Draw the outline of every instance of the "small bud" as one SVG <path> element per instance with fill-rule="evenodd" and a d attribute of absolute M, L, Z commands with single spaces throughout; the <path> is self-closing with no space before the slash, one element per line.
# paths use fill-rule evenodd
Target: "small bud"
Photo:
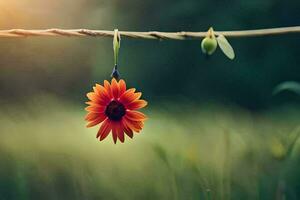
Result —
<path fill-rule="evenodd" d="M 120 76 L 120 73 L 118 72 L 117 65 L 114 66 L 116 67 L 114 67 L 112 72 L 111 77 L 117 79 L 115 80 L 119 80 Z"/>
<path fill-rule="evenodd" d="M 202 51 L 204 54 L 211 55 L 214 53 L 217 47 L 217 41 L 216 39 L 212 28 L 210 28 L 207 33 L 207 36 L 202 40 L 201 45 Z"/>
<path fill-rule="evenodd" d="M 114 64 L 117 65 L 118 63 L 119 52 L 121 43 L 121 39 L 120 34 L 117 28 L 116 30 L 115 28 L 114 33 L 113 43 L 114 59 Z"/>

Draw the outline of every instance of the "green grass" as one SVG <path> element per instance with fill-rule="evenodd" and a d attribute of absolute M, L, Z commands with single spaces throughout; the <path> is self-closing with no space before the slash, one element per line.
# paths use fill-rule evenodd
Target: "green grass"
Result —
<path fill-rule="evenodd" d="M 300 193 L 299 151 L 298 130 L 300 113 L 293 109 L 286 108 L 277 111 L 254 114 L 235 107 L 225 107 L 212 104 L 198 106 L 194 105 L 186 106 L 171 104 L 162 104 L 156 107 L 149 107 L 145 111 L 149 117 L 144 130 L 140 134 L 136 134 L 133 140 L 127 138 L 125 143 L 113 144 L 111 137 L 102 142 L 97 141 L 95 137 L 98 128 L 85 129 L 83 106 L 79 107 L 57 100 L 44 100 L 52 98 L 38 98 L 15 105 L 3 104 L 0 110 L 0 199 L 146 199 L 215 199 L 220 200 L 239 199 L 300 199 Z"/>

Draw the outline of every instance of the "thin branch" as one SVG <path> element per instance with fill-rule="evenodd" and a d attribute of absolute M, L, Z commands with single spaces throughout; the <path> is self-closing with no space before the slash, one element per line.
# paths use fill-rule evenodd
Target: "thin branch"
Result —
<path fill-rule="evenodd" d="M 18 37 L 41 36 L 55 36 L 84 37 L 88 36 L 95 37 L 114 37 L 114 31 L 102 30 L 76 29 L 56 29 L 34 30 L 12 29 L 10 30 L 0 30 L 0 37 Z M 177 40 L 194 39 L 198 39 L 202 38 L 206 36 L 207 32 L 187 32 L 183 31 L 179 32 L 161 32 L 155 31 L 143 32 L 119 31 L 120 35 L 124 37 L 139 39 L 166 39 Z M 249 30 L 231 31 L 215 31 L 216 35 L 222 34 L 227 37 L 253 37 L 260 36 L 277 35 L 293 33 L 300 33 L 300 26 L 295 26 L 293 27 L 272 28 L 266 29 Z"/>

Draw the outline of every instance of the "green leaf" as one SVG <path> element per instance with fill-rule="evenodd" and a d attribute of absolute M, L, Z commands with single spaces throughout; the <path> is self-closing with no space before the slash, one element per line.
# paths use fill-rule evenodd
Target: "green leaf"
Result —
<path fill-rule="evenodd" d="M 287 81 L 282 83 L 281 83 L 274 88 L 273 91 L 273 95 L 275 95 L 283 91 L 290 91 L 295 93 L 299 95 L 300 95 L 300 83 L 292 81 Z"/>
<path fill-rule="evenodd" d="M 234 59 L 235 55 L 234 51 L 232 47 L 225 37 L 225 36 L 222 35 L 222 34 L 218 34 L 220 35 L 217 37 L 218 44 L 221 49 L 226 56 L 230 59 Z"/>

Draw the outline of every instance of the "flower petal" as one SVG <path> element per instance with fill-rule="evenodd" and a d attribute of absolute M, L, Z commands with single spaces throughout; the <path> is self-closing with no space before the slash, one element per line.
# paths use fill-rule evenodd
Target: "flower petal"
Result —
<path fill-rule="evenodd" d="M 111 130 L 111 124 L 109 119 L 106 119 L 102 124 L 97 134 L 96 138 L 99 138 L 100 142 L 101 141 L 107 137 Z"/>
<path fill-rule="evenodd" d="M 124 121 L 124 119 L 122 119 L 122 124 L 124 131 L 126 134 L 127 135 L 131 138 L 133 138 L 133 131 L 128 127 Z"/>
<path fill-rule="evenodd" d="M 116 144 L 118 135 L 118 131 L 119 127 L 117 126 L 119 126 L 118 122 L 113 122 L 111 123 L 112 125 L 112 135 L 114 143 Z"/>
<path fill-rule="evenodd" d="M 110 101 L 110 97 L 108 91 L 102 86 L 98 84 L 97 83 L 95 87 L 93 87 L 94 91 L 99 97 L 103 102 L 104 100 L 104 103 L 108 103 L 106 102 Z"/>
<path fill-rule="evenodd" d="M 117 135 L 119 139 L 123 144 L 125 140 L 124 136 L 124 132 L 122 124 L 119 122 L 119 128 L 117 130 Z"/>
<path fill-rule="evenodd" d="M 88 94 L 87 92 L 87 96 L 91 102 L 98 103 L 96 104 L 102 105 L 106 105 L 108 104 L 110 100 L 107 96 L 108 95 L 104 96 L 106 95 L 100 95 L 97 93 L 93 92 L 89 92 Z"/>
<path fill-rule="evenodd" d="M 119 95 L 121 96 L 126 90 L 126 84 L 124 80 L 122 78 L 119 82 L 119 87 L 120 91 L 119 89 Z"/>
<path fill-rule="evenodd" d="M 127 127 L 136 132 L 140 132 L 140 131 L 143 127 L 143 122 L 139 121 L 133 121 L 129 120 L 125 115 L 124 119 L 124 123 L 125 123 Z"/>
<path fill-rule="evenodd" d="M 87 111 L 97 113 L 104 113 L 105 112 L 105 108 L 107 107 L 95 105 L 91 105 L 89 106 L 88 106 L 84 109 Z"/>
<path fill-rule="evenodd" d="M 131 103 L 126 106 L 127 109 L 134 110 L 142 108 L 146 106 L 147 104 L 148 103 L 144 100 L 137 100 Z"/>
<path fill-rule="evenodd" d="M 99 118 L 103 118 L 103 115 L 105 114 L 99 113 L 90 112 L 86 115 L 85 120 L 88 121 L 93 121 L 99 117 Z"/>
<path fill-rule="evenodd" d="M 136 90 L 133 88 L 131 89 L 130 89 L 123 93 L 120 98 L 119 101 L 125 105 L 126 105 L 140 98 L 142 94 L 141 92 L 136 92 L 138 93 L 133 92 Z"/>
<path fill-rule="evenodd" d="M 114 99 L 118 99 L 119 97 L 119 85 L 114 77 L 111 82 L 111 88 L 112 94 L 114 98 Z"/>
<path fill-rule="evenodd" d="M 130 129 L 124 129 L 125 132 L 127 136 L 130 136 L 128 137 L 133 138 L 133 131 Z"/>
<path fill-rule="evenodd" d="M 110 83 L 106 80 L 104 80 L 104 86 L 108 94 L 109 98 L 112 98 L 113 97 L 111 89 L 111 87 Z"/>
<path fill-rule="evenodd" d="M 138 111 L 129 110 L 125 112 L 127 113 L 126 114 L 127 118 L 133 121 L 143 121 L 147 119 L 146 115 L 145 115 L 142 113 Z"/>
<path fill-rule="evenodd" d="M 100 115 L 99 117 L 89 123 L 86 127 L 88 128 L 96 125 L 100 123 L 106 119 L 107 117 L 104 115 Z"/>
<path fill-rule="evenodd" d="M 91 101 L 87 101 L 89 102 L 84 102 L 88 105 L 95 106 L 99 106 L 99 104 L 95 102 Z"/>
<path fill-rule="evenodd" d="M 98 100 L 97 99 L 97 95 L 93 92 L 91 92 L 87 93 L 86 97 L 87 96 L 89 100 L 94 101 Z"/>

